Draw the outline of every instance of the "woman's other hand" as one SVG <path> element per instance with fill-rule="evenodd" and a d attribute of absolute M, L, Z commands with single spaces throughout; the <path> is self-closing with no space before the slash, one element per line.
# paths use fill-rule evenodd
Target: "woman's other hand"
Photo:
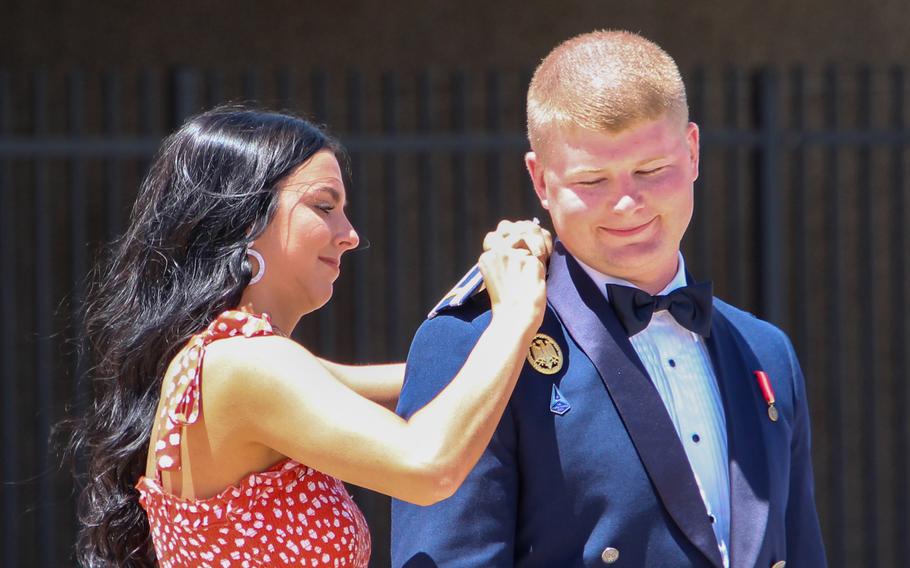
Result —
<path fill-rule="evenodd" d="M 481 255 L 478 261 L 491 301 L 491 306 L 494 318 L 504 317 L 527 330 L 533 332 L 539 327 L 542 321 L 546 303 L 545 270 L 541 261 L 528 250 L 508 247 L 502 243 L 498 243 Z"/>
<path fill-rule="evenodd" d="M 553 243 L 551 233 L 539 225 L 535 220 L 533 221 L 524 220 L 518 221 L 512 221 L 504 220 L 500 221 L 495 231 L 487 233 L 483 243 L 483 250 L 487 251 L 496 248 L 510 248 L 527 250 L 545 266 L 553 249 Z"/>

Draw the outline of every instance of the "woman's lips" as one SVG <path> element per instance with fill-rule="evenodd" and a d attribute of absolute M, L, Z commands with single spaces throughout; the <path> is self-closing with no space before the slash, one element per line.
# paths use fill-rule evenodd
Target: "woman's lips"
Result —
<path fill-rule="evenodd" d="M 340 261 L 341 260 L 327 257 L 318 257 L 320 261 L 321 261 L 336 269 L 340 269 Z"/>
<path fill-rule="evenodd" d="M 621 228 L 602 228 L 611 235 L 619 237 L 628 237 L 637 235 L 645 230 L 653 224 L 656 218 L 656 217 L 643 224 L 635 227 L 619 229 Z"/>

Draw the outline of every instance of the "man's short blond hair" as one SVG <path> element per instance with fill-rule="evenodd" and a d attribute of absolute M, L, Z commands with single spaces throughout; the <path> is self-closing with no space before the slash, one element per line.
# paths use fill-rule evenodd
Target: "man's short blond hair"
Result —
<path fill-rule="evenodd" d="M 688 121 L 688 109 L 684 85 L 677 64 L 661 47 L 636 34 L 625 31 L 603 30 L 579 35 L 564 42 L 552 50 L 536 69 L 530 84 L 527 101 L 528 137 L 535 152 L 555 129 L 573 126 L 591 130 L 616 133 L 644 121 L 653 120 L 670 113 L 678 115 L 682 124 Z"/>

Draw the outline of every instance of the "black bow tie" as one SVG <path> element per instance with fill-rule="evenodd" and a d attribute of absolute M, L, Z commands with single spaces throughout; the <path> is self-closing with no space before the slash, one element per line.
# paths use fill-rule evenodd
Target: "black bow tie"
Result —
<path fill-rule="evenodd" d="M 679 324 L 693 332 L 708 338 L 710 334 L 712 303 L 712 282 L 703 282 L 676 289 L 667 295 L 655 296 L 636 288 L 614 284 L 607 284 L 611 302 L 620 321 L 630 337 L 647 328 L 654 311 L 668 310 Z"/>

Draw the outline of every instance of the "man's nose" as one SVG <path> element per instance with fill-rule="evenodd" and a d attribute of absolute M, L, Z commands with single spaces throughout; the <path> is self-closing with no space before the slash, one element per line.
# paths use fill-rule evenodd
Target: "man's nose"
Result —
<path fill-rule="evenodd" d="M 629 214 L 635 211 L 639 204 L 638 196 L 632 180 L 625 176 L 617 178 L 615 200 L 613 207 L 614 212 L 620 214 Z"/>
<path fill-rule="evenodd" d="M 630 195 L 626 194 L 627 195 L 623 195 L 618 199 L 613 208 L 614 212 L 618 213 L 625 214 L 633 212 L 636 207 L 636 202 Z"/>

